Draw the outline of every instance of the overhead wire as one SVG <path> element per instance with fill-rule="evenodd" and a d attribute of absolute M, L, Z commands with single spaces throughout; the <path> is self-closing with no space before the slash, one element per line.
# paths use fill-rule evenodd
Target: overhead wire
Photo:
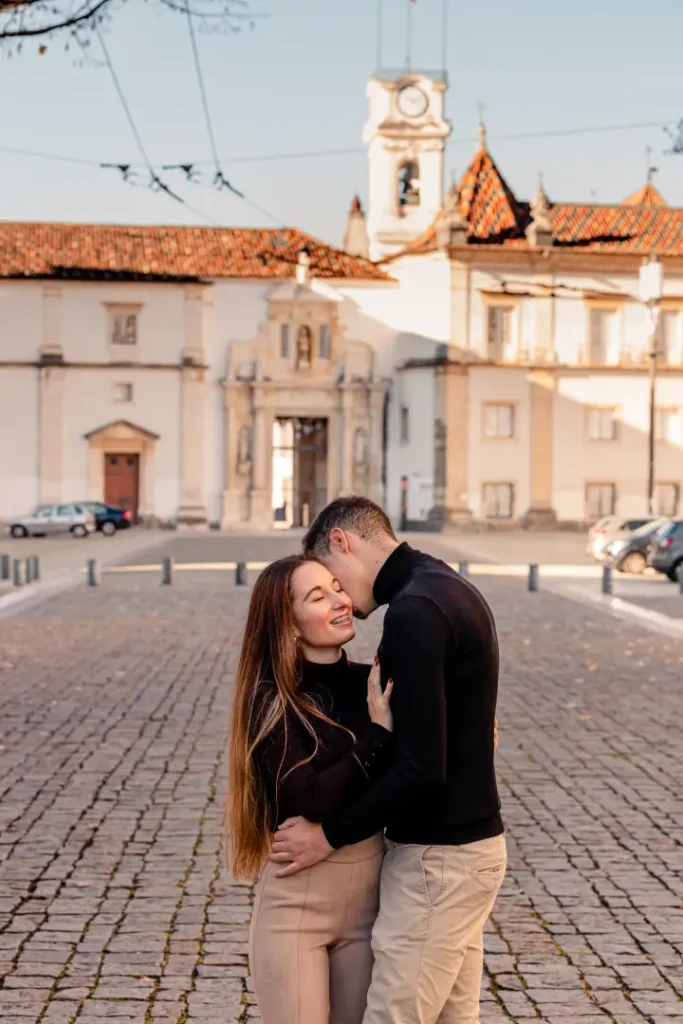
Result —
<path fill-rule="evenodd" d="M 97 24 L 95 28 L 110 74 L 138 148 L 150 177 L 149 186 L 153 191 L 161 191 L 196 215 L 208 222 L 218 226 L 218 222 L 202 211 L 192 205 L 174 191 L 159 177 L 150 160 L 118 77 L 99 27 Z M 132 165 L 108 165 L 116 166 L 121 170 L 126 166 L 129 171 Z M 125 181 L 127 172 L 123 171 Z"/>
<path fill-rule="evenodd" d="M 534 132 L 520 132 L 488 136 L 493 141 L 510 141 L 534 138 L 558 137 L 603 132 L 637 130 L 652 128 L 665 128 L 679 123 L 675 118 L 658 121 L 543 130 Z M 256 163 L 295 159 L 309 159 L 362 154 L 368 152 L 364 146 L 315 150 L 280 152 L 219 158 L 219 164 Z M 48 160 L 101 167 L 106 166 L 122 166 L 117 164 L 53 153 L 0 145 L 0 152 Z M 215 158 L 210 160 L 195 160 L 182 163 L 152 165 L 164 169 L 189 169 L 215 164 Z M 448 145 L 460 145 L 476 143 L 479 137 L 471 136 L 450 139 Z M 126 166 L 135 167 L 133 162 Z"/>

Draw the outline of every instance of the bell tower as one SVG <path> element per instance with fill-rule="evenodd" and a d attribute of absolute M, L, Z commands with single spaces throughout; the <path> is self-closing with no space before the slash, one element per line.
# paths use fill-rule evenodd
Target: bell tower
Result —
<path fill-rule="evenodd" d="M 392 71 L 383 69 L 374 73 L 368 84 L 369 115 L 362 138 L 368 147 L 369 171 L 369 198 L 367 223 L 371 258 L 376 260 L 395 253 L 429 227 L 442 206 L 444 147 L 452 126 L 444 117 L 444 99 L 447 83 L 446 72 L 413 70 Z"/>

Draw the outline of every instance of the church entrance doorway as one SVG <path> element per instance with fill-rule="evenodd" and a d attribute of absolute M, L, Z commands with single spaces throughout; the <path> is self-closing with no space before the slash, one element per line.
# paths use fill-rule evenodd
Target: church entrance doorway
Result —
<path fill-rule="evenodd" d="M 139 498 L 139 453 L 105 453 L 104 458 L 105 465 L 104 472 L 104 502 L 109 505 L 128 510 L 132 515 L 133 521 L 137 521 Z"/>
<path fill-rule="evenodd" d="M 327 502 L 327 474 L 328 422 L 326 418 L 297 417 L 277 417 L 273 427 L 273 488 L 272 492 L 273 524 L 277 528 L 307 527 Z"/>

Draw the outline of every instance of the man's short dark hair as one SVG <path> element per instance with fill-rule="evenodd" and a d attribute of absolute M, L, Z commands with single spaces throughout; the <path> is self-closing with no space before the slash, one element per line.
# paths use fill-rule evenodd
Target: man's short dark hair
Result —
<path fill-rule="evenodd" d="M 396 540 L 389 518 L 381 507 L 369 499 L 359 496 L 345 496 L 333 500 L 317 516 L 304 537 L 303 546 L 305 554 L 314 558 L 330 554 L 330 531 L 336 527 L 355 534 L 365 540 L 372 541 L 386 537 Z"/>

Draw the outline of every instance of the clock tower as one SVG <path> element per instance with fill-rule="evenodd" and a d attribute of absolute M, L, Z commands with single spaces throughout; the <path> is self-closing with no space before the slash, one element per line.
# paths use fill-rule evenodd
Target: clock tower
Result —
<path fill-rule="evenodd" d="M 443 195 L 443 161 L 445 142 L 451 130 L 450 123 L 444 119 L 444 96 L 447 85 L 446 73 L 414 70 L 392 71 L 381 70 L 374 73 L 368 84 L 369 114 L 362 138 L 368 146 L 369 168 L 369 193 L 367 227 L 370 240 L 370 257 L 376 260 L 395 253 L 428 228 L 441 208 Z"/>

